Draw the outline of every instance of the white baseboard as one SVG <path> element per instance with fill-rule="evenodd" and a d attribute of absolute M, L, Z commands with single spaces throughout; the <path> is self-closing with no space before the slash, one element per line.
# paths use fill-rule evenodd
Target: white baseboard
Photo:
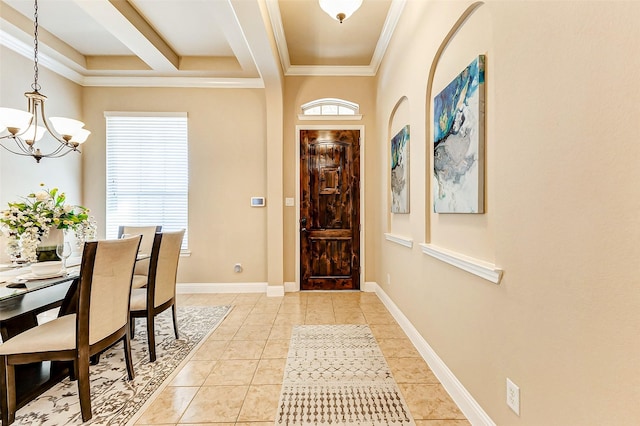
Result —
<path fill-rule="evenodd" d="M 284 291 L 287 292 L 295 292 L 300 291 L 299 284 L 295 282 L 285 282 L 284 285 Z"/>
<path fill-rule="evenodd" d="M 376 282 L 365 282 L 362 291 L 367 292 L 376 292 L 378 288 L 378 286 Z"/>
<path fill-rule="evenodd" d="M 465 388 L 417 330 L 413 325 L 377 283 L 373 282 L 369 283 L 365 283 L 365 288 L 370 287 L 374 290 L 369 290 L 365 289 L 365 291 L 375 291 L 378 296 L 407 335 L 445 389 L 472 425 L 492 426 L 496 426 L 493 421 Z"/>
<path fill-rule="evenodd" d="M 263 282 L 258 282 L 254 283 L 178 283 L 176 286 L 176 291 L 178 294 L 199 293 L 266 293 L 268 290 L 268 284 Z"/>
<path fill-rule="evenodd" d="M 266 293 L 268 297 L 283 297 L 285 293 L 285 286 L 283 285 L 281 286 L 267 286 Z"/>

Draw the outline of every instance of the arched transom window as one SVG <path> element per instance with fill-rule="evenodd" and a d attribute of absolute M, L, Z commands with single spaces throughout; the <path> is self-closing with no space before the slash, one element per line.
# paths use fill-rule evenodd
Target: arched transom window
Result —
<path fill-rule="evenodd" d="M 345 100 L 334 98 L 324 98 L 311 101 L 302 105 L 301 107 L 303 116 L 308 117 L 312 116 L 316 117 L 323 116 L 350 116 L 350 118 L 360 118 L 359 111 L 359 104 Z"/>

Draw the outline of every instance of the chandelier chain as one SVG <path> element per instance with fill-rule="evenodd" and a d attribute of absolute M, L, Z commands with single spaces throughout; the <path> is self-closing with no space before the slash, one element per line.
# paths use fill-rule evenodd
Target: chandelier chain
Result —
<path fill-rule="evenodd" d="M 34 82 L 31 86 L 35 92 L 39 92 L 41 87 L 38 82 L 39 71 L 38 64 L 38 31 L 39 27 L 38 22 L 38 4 L 37 0 L 35 0 L 34 3 Z"/>

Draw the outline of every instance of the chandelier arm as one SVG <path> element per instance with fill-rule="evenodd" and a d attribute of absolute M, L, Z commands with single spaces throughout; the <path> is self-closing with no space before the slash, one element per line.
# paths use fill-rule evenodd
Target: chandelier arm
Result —
<path fill-rule="evenodd" d="M 0 146 L 6 150 L 14 154 L 24 156 L 33 156 L 33 153 L 29 151 L 25 150 L 24 145 L 16 140 L 16 144 L 20 150 L 21 151 L 15 151 L 11 149 L 4 144 L 0 142 Z"/>
<path fill-rule="evenodd" d="M 50 152 L 45 154 L 41 154 L 43 158 L 44 157 L 48 158 L 50 157 L 55 158 L 60 151 L 65 147 L 61 145 L 59 145 L 56 149 Z"/>
<path fill-rule="evenodd" d="M 59 144 L 57 148 L 49 153 L 41 156 L 46 157 L 56 158 L 59 157 L 68 153 L 70 148 L 69 147 L 65 145 Z M 65 154 L 60 155 L 56 155 L 65 149 L 69 150 L 63 153 Z"/>
<path fill-rule="evenodd" d="M 69 145 L 68 141 L 67 141 L 62 137 L 56 131 L 50 127 L 47 119 L 45 114 L 44 105 L 44 101 L 40 101 L 39 103 L 42 120 L 45 127 L 50 134 L 61 144 L 68 147 Z M 33 116 L 36 116 L 35 112 Z"/>
<path fill-rule="evenodd" d="M 4 136 L 0 136 L 0 140 L 12 138 L 19 138 L 23 135 L 28 131 L 31 124 L 33 124 L 34 119 L 32 116 L 32 118 L 27 126 L 22 129 L 22 131 L 18 132 L 15 134 L 10 133 Z"/>
<path fill-rule="evenodd" d="M 80 151 L 76 149 L 71 149 L 71 148 L 67 150 L 58 155 L 48 155 L 47 158 L 59 158 L 65 156 L 74 151 L 78 151 L 76 152 L 80 153 Z M 45 157 L 44 155 L 43 158 Z"/>

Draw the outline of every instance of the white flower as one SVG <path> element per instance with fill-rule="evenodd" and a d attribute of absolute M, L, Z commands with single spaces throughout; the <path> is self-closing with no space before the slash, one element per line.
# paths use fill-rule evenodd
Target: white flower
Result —
<path fill-rule="evenodd" d="M 45 201 L 51 198 L 48 192 L 44 191 L 39 191 L 35 193 L 35 197 L 37 201 Z"/>
<path fill-rule="evenodd" d="M 49 190 L 43 190 L 31 193 L 20 202 L 10 202 L 8 208 L 0 213 L 0 223 L 13 241 L 11 251 L 15 251 L 15 243 L 20 243 L 23 258 L 30 261 L 35 260 L 37 244 L 47 237 L 51 228 L 79 231 L 91 236 L 92 232 L 94 219 L 88 217 L 88 210 L 84 207 L 65 204 L 66 196 L 56 188 Z"/>

